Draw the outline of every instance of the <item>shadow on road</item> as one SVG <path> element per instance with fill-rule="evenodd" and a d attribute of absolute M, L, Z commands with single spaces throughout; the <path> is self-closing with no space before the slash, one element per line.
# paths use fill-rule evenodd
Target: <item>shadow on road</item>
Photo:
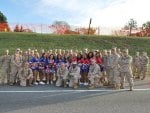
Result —
<path fill-rule="evenodd" d="M 13 112 L 11 111 L 23 109 L 28 109 L 40 106 L 50 105 L 55 104 L 68 102 L 73 101 L 86 99 L 98 96 L 102 96 L 101 97 L 108 95 L 113 95 L 113 94 L 125 92 L 125 90 L 121 91 L 117 91 L 111 90 L 113 91 L 108 91 L 104 90 L 106 91 L 87 91 L 80 91 L 62 92 L 47 92 L 43 93 L 39 92 L 29 93 L 14 93 L 16 92 L 10 93 L 0 93 L 0 111 L 1 109 L 0 113 Z M 40 87 L 33 87 L 29 90 L 38 90 L 43 87 L 41 86 L 42 87 L 38 86 Z M 11 89 L 11 90 L 20 89 L 20 87 L 13 86 L 15 87 L 11 87 Z M 4 86 L 8 88 L 5 89 L 9 89 L 10 87 L 11 86 Z M 62 90 L 65 88 L 59 88 L 58 89 Z M 26 90 L 26 88 L 22 88 L 22 90 Z M 55 87 L 51 89 L 56 89 Z M 46 91 L 46 88 L 45 89 Z"/>

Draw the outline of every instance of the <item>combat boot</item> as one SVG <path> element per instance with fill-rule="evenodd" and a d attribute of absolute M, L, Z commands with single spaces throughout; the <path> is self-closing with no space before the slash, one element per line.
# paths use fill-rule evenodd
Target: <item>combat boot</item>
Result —
<path fill-rule="evenodd" d="M 123 83 L 121 83 L 120 89 L 125 89 L 125 88 Z"/>
<path fill-rule="evenodd" d="M 130 86 L 130 91 L 133 91 L 133 86 Z"/>
<path fill-rule="evenodd" d="M 65 80 L 63 86 L 64 84 L 64 88 L 68 87 L 67 86 L 66 82 Z"/>
<path fill-rule="evenodd" d="M 113 87 L 115 90 L 121 89 L 120 88 L 118 84 L 114 84 Z"/>
<path fill-rule="evenodd" d="M 140 79 L 143 80 L 145 79 L 145 76 L 144 76 Z"/>
<path fill-rule="evenodd" d="M 93 85 L 89 86 L 88 90 L 89 89 L 94 89 L 95 87 L 96 86 Z"/>
<path fill-rule="evenodd" d="M 135 76 L 135 79 L 140 79 L 140 76 Z"/>
<path fill-rule="evenodd" d="M 120 89 L 120 85 L 118 84 L 116 84 L 116 90 L 119 90 Z"/>
<path fill-rule="evenodd" d="M 77 82 L 76 84 L 75 82 L 73 88 L 76 89 L 78 88 Z"/>
<path fill-rule="evenodd" d="M 26 82 L 26 86 L 29 86 L 29 80 L 27 78 Z"/>
<path fill-rule="evenodd" d="M 32 83 L 33 79 L 29 79 L 28 82 L 29 82 L 29 86 L 33 86 Z"/>

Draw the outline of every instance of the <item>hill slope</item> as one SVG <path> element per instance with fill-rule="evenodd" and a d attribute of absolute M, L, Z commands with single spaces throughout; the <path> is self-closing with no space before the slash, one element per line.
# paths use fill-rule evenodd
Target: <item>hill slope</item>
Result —
<path fill-rule="evenodd" d="M 81 50 L 85 48 L 94 49 L 109 49 L 113 46 L 115 46 L 121 48 L 121 49 L 126 47 L 130 49 L 131 54 L 134 54 L 136 50 L 137 51 L 147 51 L 150 56 L 150 37 L 145 38 L 129 37 L 124 37 L 106 36 L 96 36 L 78 35 L 56 35 L 44 34 L 26 33 L 2 33 L 4 32 L 0 33 L 0 54 L 2 54 L 3 50 L 7 48 L 12 52 L 17 48 L 19 47 L 20 48 L 23 50 L 30 48 L 32 49 L 36 48 L 39 49 L 43 48 L 47 50 L 56 48 L 59 49 L 59 48 L 64 49 L 77 49 Z"/>

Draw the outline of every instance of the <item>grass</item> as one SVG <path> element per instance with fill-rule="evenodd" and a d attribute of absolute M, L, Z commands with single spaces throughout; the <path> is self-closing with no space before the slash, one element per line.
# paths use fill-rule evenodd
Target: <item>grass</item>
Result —
<path fill-rule="evenodd" d="M 15 51 L 15 49 L 19 47 L 20 48 L 23 50 L 27 50 L 29 48 L 34 49 L 34 48 L 38 49 L 42 49 L 43 48 L 47 50 L 56 48 L 59 49 L 59 48 L 64 49 L 77 49 L 81 50 L 85 48 L 94 49 L 99 49 L 103 50 L 104 49 L 111 49 L 112 46 L 114 46 L 118 47 L 122 49 L 127 47 L 132 55 L 136 52 L 134 51 L 141 51 L 139 52 L 146 51 L 150 54 L 150 37 L 143 38 L 133 37 L 124 37 L 108 36 L 104 36 L 78 35 L 57 35 L 45 34 L 27 33 L 7 33 L 1 32 L 0 35 L 0 53 L 1 55 L 4 49 L 9 49 L 11 53 Z"/>

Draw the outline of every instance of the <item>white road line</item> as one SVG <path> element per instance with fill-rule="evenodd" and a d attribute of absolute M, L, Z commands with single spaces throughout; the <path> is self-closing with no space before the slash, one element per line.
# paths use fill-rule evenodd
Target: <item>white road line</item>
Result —
<path fill-rule="evenodd" d="M 59 93 L 64 92 L 111 92 L 122 91 L 126 91 L 130 89 L 113 90 L 111 88 L 110 90 L 108 89 L 97 90 L 99 89 L 96 90 L 47 90 L 37 91 L 39 90 L 33 91 L 6 91 L 8 90 L 4 91 L 0 91 L 0 93 L 58 93 L 61 92 Z M 134 91 L 150 91 L 150 88 L 145 88 L 147 89 L 134 89 Z"/>
<path fill-rule="evenodd" d="M 79 92 L 70 92 L 72 93 L 68 92 L 65 92 L 63 93 L 51 95 L 49 95 L 38 97 L 35 98 L 43 98 L 52 97 L 64 95 L 70 94 L 81 93 Z"/>

